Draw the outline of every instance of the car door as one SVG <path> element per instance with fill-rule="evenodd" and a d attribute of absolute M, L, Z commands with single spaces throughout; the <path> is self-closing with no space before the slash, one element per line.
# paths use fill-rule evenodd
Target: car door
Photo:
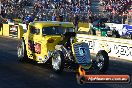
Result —
<path fill-rule="evenodd" d="M 40 31 L 40 29 L 39 28 L 35 28 L 34 31 L 35 32 L 33 36 L 34 44 L 34 53 L 37 54 L 41 54 L 41 49 L 42 37 Z"/>
<path fill-rule="evenodd" d="M 33 37 L 35 33 L 34 31 L 35 27 L 34 26 L 30 26 L 29 28 L 28 41 L 26 42 L 28 42 L 27 46 L 28 50 L 27 48 L 28 57 L 31 59 L 35 58 L 34 57 L 34 42 Z"/>
<path fill-rule="evenodd" d="M 30 57 L 32 57 L 32 59 L 36 60 L 37 55 L 40 54 L 41 54 L 41 41 L 42 37 L 40 33 L 40 29 L 35 27 L 36 26 L 31 26 L 30 29 L 29 39 L 28 42 L 28 46 L 30 54 Z"/>

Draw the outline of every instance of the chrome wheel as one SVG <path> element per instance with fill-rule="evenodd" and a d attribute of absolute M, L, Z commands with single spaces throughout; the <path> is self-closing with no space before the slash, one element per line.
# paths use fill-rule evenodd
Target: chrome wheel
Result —
<path fill-rule="evenodd" d="M 95 67 L 97 67 L 98 71 L 102 73 L 103 71 L 103 73 L 107 71 L 109 64 L 109 58 L 108 53 L 104 50 L 100 50 L 97 54 L 96 56 Z"/>
<path fill-rule="evenodd" d="M 17 54 L 19 61 L 26 61 L 27 57 L 28 59 L 27 55 L 24 42 L 25 41 L 21 40 L 19 45 L 18 46 L 17 50 Z"/>
<path fill-rule="evenodd" d="M 22 57 L 23 55 L 23 51 L 21 47 L 18 47 L 18 49 L 17 53 L 18 57 Z"/>
<path fill-rule="evenodd" d="M 60 69 L 61 62 L 61 58 L 59 54 L 58 56 L 55 56 L 55 58 L 52 58 L 52 63 L 53 69 L 58 70 Z"/>
<path fill-rule="evenodd" d="M 64 56 L 62 52 L 58 50 L 54 52 L 52 59 L 52 67 L 55 72 L 62 72 L 64 67 Z"/>
<path fill-rule="evenodd" d="M 103 55 L 99 54 L 99 56 L 97 56 L 97 62 L 96 60 L 97 66 L 100 70 L 101 69 L 103 68 L 104 64 L 104 59 Z"/>
<path fill-rule="evenodd" d="M 17 54 L 19 58 L 23 58 L 24 56 L 24 46 L 22 42 L 19 47 L 18 45 L 18 49 Z"/>

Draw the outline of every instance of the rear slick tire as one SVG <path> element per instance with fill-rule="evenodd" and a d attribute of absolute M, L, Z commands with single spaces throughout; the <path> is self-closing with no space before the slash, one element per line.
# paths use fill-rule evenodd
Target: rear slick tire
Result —
<path fill-rule="evenodd" d="M 21 62 L 27 61 L 28 56 L 27 55 L 26 47 L 24 41 L 25 40 L 21 40 L 18 46 L 17 51 L 18 60 Z"/>

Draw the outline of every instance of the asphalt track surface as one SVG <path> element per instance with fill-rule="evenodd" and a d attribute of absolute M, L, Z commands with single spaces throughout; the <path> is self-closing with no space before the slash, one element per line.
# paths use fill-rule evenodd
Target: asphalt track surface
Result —
<path fill-rule="evenodd" d="M 62 74 L 59 75 L 53 72 L 50 67 L 43 65 L 38 65 L 31 63 L 20 63 L 17 59 L 17 53 L 16 55 L 17 50 L 17 46 L 18 40 L 10 39 L 11 38 L 0 37 L 0 88 L 132 88 L 132 82 L 131 82 L 127 84 L 90 84 L 78 85 L 76 81 L 75 74 L 75 72 L 68 70 L 70 71 L 65 70 Z M 112 58 L 110 61 L 110 66 L 108 71 L 107 74 L 129 74 L 131 77 L 132 80 L 132 62 L 121 60 L 116 59 Z"/>

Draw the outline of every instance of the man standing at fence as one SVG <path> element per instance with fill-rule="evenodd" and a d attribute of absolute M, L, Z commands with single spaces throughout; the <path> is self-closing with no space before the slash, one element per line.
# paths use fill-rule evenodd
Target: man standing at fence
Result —
<path fill-rule="evenodd" d="M 73 23 L 75 26 L 76 31 L 78 31 L 78 29 L 79 17 L 78 15 L 74 15 L 74 19 Z"/>
<path fill-rule="evenodd" d="M 56 21 L 56 17 L 55 12 L 52 17 L 52 21 Z"/>

